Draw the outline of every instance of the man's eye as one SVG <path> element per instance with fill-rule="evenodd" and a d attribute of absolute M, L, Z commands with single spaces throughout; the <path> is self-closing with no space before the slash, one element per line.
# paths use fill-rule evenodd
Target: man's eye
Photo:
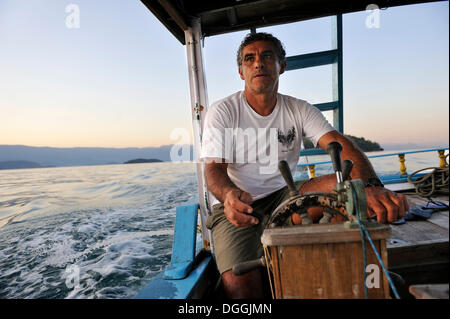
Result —
<path fill-rule="evenodd" d="M 272 59 L 273 58 L 273 54 L 271 53 L 266 53 L 261 56 L 265 59 Z"/>
<path fill-rule="evenodd" d="M 254 57 L 252 56 L 247 56 L 246 58 L 245 56 L 245 61 L 248 62 L 250 62 L 254 60 Z"/>

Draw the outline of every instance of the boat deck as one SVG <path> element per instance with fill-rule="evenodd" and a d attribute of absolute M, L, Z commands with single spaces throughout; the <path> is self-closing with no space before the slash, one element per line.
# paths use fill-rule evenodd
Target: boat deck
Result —
<path fill-rule="evenodd" d="M 449 254 L 449 210 L 434 212 L 429 219 L 409 221 L 401 225 L 391 225 L 392 233 L 391 237 L 387 242 L 389 270 L 398 274 L 404 279 L 405 283 L 397 287 L 402 298 L 413 298 L 408 289 L 410 285 L 431 284 L 448 284 Z M 417 205 L 426 205 L 428 200 L 418 195 L 409 193 L 405 193 L 411 208 Z M 433 200 L 437 200 L 449 204 L 449 196 L 433 196 Z"/>
<path fill-rule="evenodd" d="M 391 225 L 392 231 L 392 238 L 396 238 L 405 241 L 409 244 L 422 244 L 435 241 L 449 241 L 449 210 L 444 211 L 440 211 L 433 213 L 429 219 L 425 220 L 420 220 L 408 221 L 404 224 L 400 225 Z M 417 205 L 427 205 L 428 200 L 418 195 L 414 195 L 406 194 L 410 207 Z M 441 196 L 433 198 L 449 205 L 449 197 Z M 396 243 L 390 243 L 387 247 L 394 247 L 402 243 L 398 242 Z"/>

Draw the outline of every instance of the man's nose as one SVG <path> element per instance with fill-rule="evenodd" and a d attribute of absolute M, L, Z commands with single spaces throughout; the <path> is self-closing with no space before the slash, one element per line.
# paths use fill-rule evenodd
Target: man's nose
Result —
<path fill-rule="evenodd" d="M 255 58 L 255 68 L 258 69 L 263 69 L 265 66 L 263 60 L 260 55 L 256 55 Z"/>

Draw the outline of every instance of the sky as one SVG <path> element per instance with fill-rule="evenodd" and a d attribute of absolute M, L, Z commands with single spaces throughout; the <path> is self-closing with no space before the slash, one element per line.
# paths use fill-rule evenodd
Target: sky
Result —
<path fill-rule="evenodd" d="M 186 50 L 139 0 L 100 0 L 0 0 L 0 144 L 61 147 L 152 147 L 177 143 L 169 137 L 175 128 L 184 128 L 192 132 Z M 433 147 L 449 146 L 449 12 L 448 1 L 390 8 L 379 11 L 378 27 L 367 28 L 366 21 L 371 12 L 344 14 L 343 21 L 344 133 L 364 137 L 382 144 L 410 144 Z M 204 57 L 209 103 L 243 89 L 244 84 L 238 75 L 235 59 L 237 47 L 247 31 L 205 38 Z M 331 17 L 258 29 L 275 35 L 284 43 L 288 56 L 331 49 Z M 330 102 L 332 98 L 331 65 L 290 71 L 280 76 L 279 91 L 314 103 Z M 73 3 L 79 11 L 79 23 L 73 19 Z M 331 122 L 331 114 L 325 114 Z"/>

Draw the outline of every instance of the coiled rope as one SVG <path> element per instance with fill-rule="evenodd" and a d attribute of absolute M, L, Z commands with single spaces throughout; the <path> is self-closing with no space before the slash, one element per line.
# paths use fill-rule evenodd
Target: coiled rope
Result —
<path fill-rule="evenodd" d="M 445 159 L 446 161 L 446 167 L 430 167 L 419 170 L 411 174 L 407 178 L 408 182 L 414 185 L 417 194 L 424 197 L 429 197 L 437 193 L 445 194 L 449 194 L 449 169 L 447 159 L 449 155 L 447 154 Z M 423 176 L 413 180 L 414 175 L 419 174 L 417 173 L 431 169 L 433 170 Z"/>

